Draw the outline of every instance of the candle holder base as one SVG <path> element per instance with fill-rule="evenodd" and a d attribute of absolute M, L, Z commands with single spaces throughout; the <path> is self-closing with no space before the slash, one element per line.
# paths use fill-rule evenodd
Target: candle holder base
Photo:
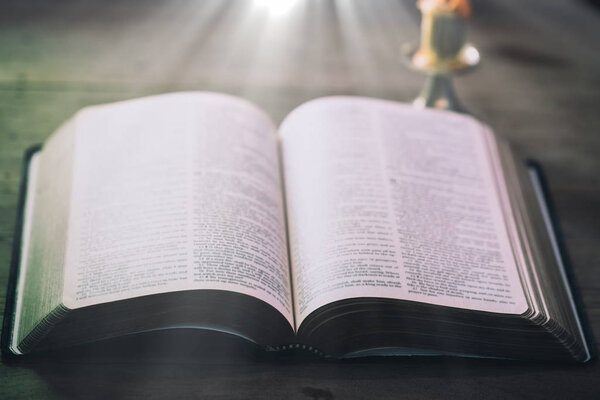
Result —
<path fill-rule="evenodd" d="M 469 72 L 479 65 L 480 61 L 479 53 L 475 47 L 469 44 L 465 45 L 461 50 L 454 58 L 446 59 L 437 59 L 419 51 L 419 48 L 410 44 L 405 44 L 402 49 L 402 56 L 404 63 L 412 69 L 427 75 L 427 79 L 424 87 L 419 96 L 414 100 L 413 104 L 418 107 L 428 107 L 449 110 L 464 113 L 469 113 L 459 102 L 454 89 L 452 81 L 453 76 Z"/>
<path fill-rule="evenodd" d="M 426 108 L 426 107 L 453 111 L 466 114 L 469 113 L 462 105 L 459 101 L 455 93 L 451 76 L 447 74 L 429 74 L 427 78 L 425 85 L 417 98 L 413 101 L 413 105 L 419 108 Z"/>

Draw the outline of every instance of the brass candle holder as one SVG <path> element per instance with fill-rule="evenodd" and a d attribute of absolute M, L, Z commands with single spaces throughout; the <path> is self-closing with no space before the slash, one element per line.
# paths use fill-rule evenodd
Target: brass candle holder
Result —
<path fill-rule="evenodd" d="M 422 13 L 421 34 L 421 42 L 419 47 L 409 44 L 403 46 L 402 53 L 405 63 L 411 68 L 427 75 L 425 86 L 413 103 L 416 107 L 429 107 L 467 113 L 466 109 L 461 105 L 456 96 L 452 81 L 453 76 L 465 73 L 475 68 L 480 62 L 479 53 L 475 47 L 466 42 L 466 21 L 470 14 L 470 6 L 467 0 L 421 0 L 416 4 Z"/>

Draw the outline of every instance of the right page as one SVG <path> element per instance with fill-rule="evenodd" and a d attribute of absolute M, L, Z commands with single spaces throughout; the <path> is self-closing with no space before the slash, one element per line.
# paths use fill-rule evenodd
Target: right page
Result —
<path fill-rule="evenodd" d="M 435 110 L 419 110 L 404 104 L 366 98 L 332 97 L 314 100 L 299 107 L 286 118 L 280 129 L 286 192 L 296 320 L 296 327 L 314 310 L 333 301 L 359 297 L 392 298 L 490 312 L 520 314 L 528 310 L 500 201 L 504 187 L 496 184 L 485 136 L 489 134 L 484 125 L 467 116 Z"/>

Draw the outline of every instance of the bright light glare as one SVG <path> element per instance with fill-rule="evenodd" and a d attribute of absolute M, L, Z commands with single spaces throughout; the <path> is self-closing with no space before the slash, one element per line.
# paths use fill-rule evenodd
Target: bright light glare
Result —
<path fill-rule="evenodd" d="M 293 7 L 298 0 L 254 0 L 254 5 L 258 8 L 263 9 L 268 11 L 270 15 L 275 16 L 281 16 L 289 12 Z"/>

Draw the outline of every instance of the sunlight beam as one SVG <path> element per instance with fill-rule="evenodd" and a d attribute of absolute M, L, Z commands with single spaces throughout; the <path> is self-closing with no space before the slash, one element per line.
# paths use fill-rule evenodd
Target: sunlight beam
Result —
<path fill-rule="evenodd" d="M 289 13 L 291 9 L 295 6 L 298 0 L 254 0 L 254 5 L 257 9 L 261 9 L 267 11 L 271 17 L 279 17 Z"/>

